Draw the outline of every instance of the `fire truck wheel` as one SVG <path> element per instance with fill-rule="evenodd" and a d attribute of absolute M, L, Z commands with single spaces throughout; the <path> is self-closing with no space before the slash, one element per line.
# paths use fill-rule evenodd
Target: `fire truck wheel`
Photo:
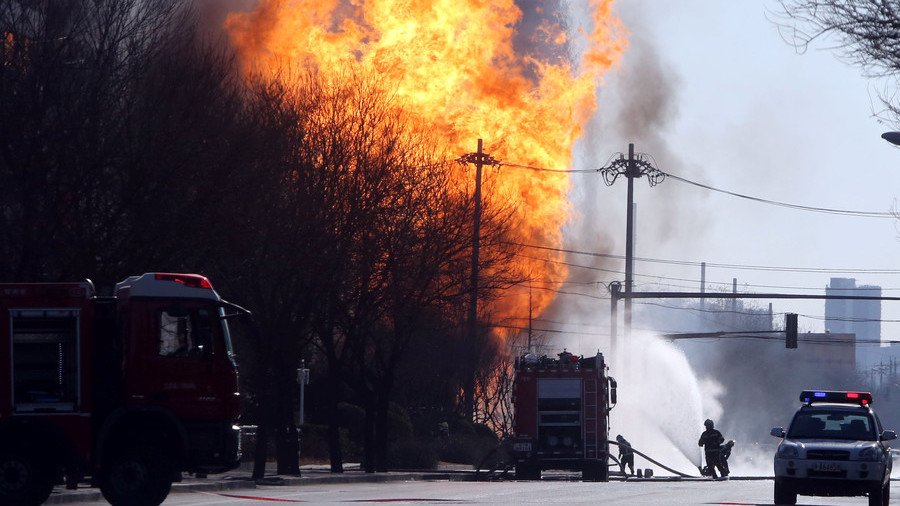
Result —
<path fill-rule="evenodd" d="M 582 480 L 594 482 L 603 481 L 608 481 L 608 468 L 597 462 L 590 462 L 585 464 L 582 470 Z"/>
<path fill-rule="evenodd" d="M 517 480 L 527 480 L 531 481 L 536 480 L 540 480 L 541 476 L 541 471 L 539 467 L 533 465 L 525 464 L 519 464 L 515 466 L 515 476 Z"/>
<path fill-rule="evenodd" d="M 129 451 L 113 456 L 101 480 L 100 487 L 104 498 L 113 506 L 157 506 L 163 502 L 170 491 L 173 480 L 173 473 L 170 465 L 165 457 L 155 450 L 150 448 L 142 448 Z"/>
<path fill-rule="evenodd" d="M 52 491 L 53 485 L 53 473 L 49 465 L 32 452 L 16 449 L 0 452 L 0 504 L 13 504 L 26 506 L 39 505 L 45 502 Z"/>

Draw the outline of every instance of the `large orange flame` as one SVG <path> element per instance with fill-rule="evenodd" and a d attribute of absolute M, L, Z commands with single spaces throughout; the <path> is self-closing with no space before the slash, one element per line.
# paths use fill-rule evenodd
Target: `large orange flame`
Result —
<path fill-rule="evenodd" d="M 596 106 L 595 90 L 604 72 L 619 59 L 625 44 L 618 19 L 612 13 L 612 0 L 588 0 L 592 19 L 572 35 L 560 24 L 561 13 L 545 11 L 552 2 L 536 2 L 526 13 L 512 0 L 262 0 L 252 12 L 231 14 L 225 23 L 245 67 L 272 74 L 287 61 L 312 64 L 323 73 L 350 60 L 389 82 L 408 115 L 446 135 L 447 151 L 462 154 L 474 151 L 477 138 L 485 138 L 486 149 L 495 159 L 522 165 L 559 169 L 570 168 L 573 144 Z M 517 205 L 524 226 L 517 230 L 518 242 L 555 247 L 562 246 L 562 227 L 570 214 L 566 198 L 570 183 L 568 174 L 507 168 L 495 175 L 500 191 Z M 562 253 L 530 250 L 519 267 L 534 278 L 559 286 L 568 273 L 560 263 Z M 528 314 L 528 287 L 504 297 L 495 310 L 500 316 L 521 317 Z M 534 314 L 539 314 L 552 300 L 553 291 L 534 292 Z M 582 46 L 577 62 L 567 55 L 577 43 Z"/>

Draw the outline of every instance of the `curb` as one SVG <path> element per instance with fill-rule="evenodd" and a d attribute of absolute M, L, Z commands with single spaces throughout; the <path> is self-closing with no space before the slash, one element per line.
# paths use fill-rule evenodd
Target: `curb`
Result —
<path fill-rule="evenodd" d="M 269 476 L 258 482 L 250 479 L 236 478 L 230 479 L 192 480 L 173 484 L 171 494 L 181 494 L 195 492 L 211 492 L 231 490 L 250 490 L 262 487 L 290 487 L 310 485 L 360 483 L 377 483 L 403 481 L 475 481 L 475 471 L 444 471 L 431 472 L 399 471 L 384 473 L 366 473 L 355 471 L 334 474 L 305 471 L 302 477 Z M 97 488 L 82 488 L 75 491 L 57 488 L 44 504 L 70 504 L 82 502 L 94 502 L 103 501 L 102 493 Z M 738 476 L 723 480 L 712 480 L 708 478 L 691 478 L 669 477 L 614 479 L 610 481 L 629 482 L 635 483 L 693 481 L 730 481 L 772 480 L 772 477 L 760 476 Z"/>
<path fill-rule="evenodd" d="M 319 473 L 307 473 L 313 476 L 289 477 L 268 477 L 258 482 L 248 479 L 218 479 L 174 483 L 170 494 L 178 494 L 196 492 L 211 492 L 244 489 L 256 489 L 260 487 L 298 486 L 309 485 L 359 483 L 379 483 L 383 482 L 440 480 L 445 481 L 471 481 L 474 477 L 474 473 L 460 472 L 435 471 L 435 472 L 411 472 L 365 473 L 357 472 L 330 474 L 315 476 Z M 66 504 L 103 501 L 102 493 L 97 488 L 84 488 L 76 490 L 68 490 L 57 487 L 44 504 Z"/>

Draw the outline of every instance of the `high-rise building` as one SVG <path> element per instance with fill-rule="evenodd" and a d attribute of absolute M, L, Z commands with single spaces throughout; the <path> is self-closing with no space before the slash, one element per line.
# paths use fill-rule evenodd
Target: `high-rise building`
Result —
<path fill-rule="evenodd" d="M 866 343 L 881 340 L 881 300 L 854 300 L 826 299 L 825 304 L 825 331 L 832 333 L 855 333 L 857 342 L 856 361 L 857 367 L 865 369 L 874 364 L 872 358 L 875 354 L 865 352 L 866 348 L 870 350 L 876 345 Z M 831 278 L 829 285 L 826 289 L 826 295 L 845 295 L 881 297 L 881 286 L 863 285 L 857 286 L 855 278 Z"/>

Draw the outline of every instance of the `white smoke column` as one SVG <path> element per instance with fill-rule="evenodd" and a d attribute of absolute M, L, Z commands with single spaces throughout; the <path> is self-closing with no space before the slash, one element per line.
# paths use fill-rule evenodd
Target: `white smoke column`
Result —
<path fill-rule="evenodd" d="M 611 365 L 610 374 L 618 380 L 618 405 L 611 411 L 610 438 L 620 433 L 638 450 L 660 462 L 681 472 L 696 475 L 702 449 L 697 444 L 706 417 L 716 419 L 721 413 L 721 407 L 715 396 L 721 393 L 721 388 L 713 382 L 700 383 L 682 352 L 671 343 L 655 336 L 635 332 L 627 342 L 620 337 L 620 358 Z M 636 455 L 635 465 L 641 468 L 652 467 L 655 473 L 668 474 Z"/>
<path fill-rule="evenodd" d="M 629 340 L 623 339 L 622 302 L 619 306 L 618 345 L 609 373 L 619 381 L 618 404 L 611 412 L 610 438 L 620 433 L 638 450 L 667 466 L 688 474 L 697 475 L 703 452 L 697 444 L 705 418 L 719 419 L 722 409 L 719 400 L 724 393 L 720 385 L 712 381 L 701 381 L 681 350 L 670 342 L 635 330 Z M 643 37 L 632 15 L 624 19 L 631 32 L 622 64 L 599 91 L 600 101 L 597 112 L 575 150 L 575 168 L 584 169 L 602 167 L 613 152 L 627 150 L 627 144 L 634 141 L 640 150 L 651 152 L 666 169 L 678 169 L 678 158 L 666 143 L 665 133 L 676 115 L 677 78 L 659 58 L 650 40 Z M 606 188 L 599 175 L 573 176 L 573 187 L 569 197 L 576 212 L 575 218 L 565 227 L 566 247 L 575 250 L 620 254 L 624 251 L 624 177 L 612 188 Z M 690 226 L 692 234 L 703 228 L 703 213 L 695 213 L 699 202 L 679 195 L 677 187 L 668 187 L 666 193 L 658 192 L 643 207 L 648 216 L 700 215 L 689 220 L 641 220 L 639 247 L 648 251 L 665 241 L 680 240 L 679 226 Z M 591 331 L 609 328 L 608 305 L 591 298 L 560 295 L 550 309 L 541 317 L 574 325 L 589 326 Z M 587 268 L 570 268 L 570 282 L 590 282 L 607 271 L 605 282 L 623 279 L 621 263 L 600 257 L 570 256 L 567 261 Z M 568 2 L 572 51 L 584 50 L 577 33 L 590 31 L 590 27 L 579 27 L 589 16 L 592 1 Z M 555 344 L 588 355 L 599 347 L 608 358 L 612 351 L 608 339 L 601 338 L 591 347 L 584 338 L 566 337 Z M 670 474 L 636 456 L 636 467 L 655 469 L 653 473 Z M 608 296 L 605 287 L 599 287 L 598 296 Z"/>

